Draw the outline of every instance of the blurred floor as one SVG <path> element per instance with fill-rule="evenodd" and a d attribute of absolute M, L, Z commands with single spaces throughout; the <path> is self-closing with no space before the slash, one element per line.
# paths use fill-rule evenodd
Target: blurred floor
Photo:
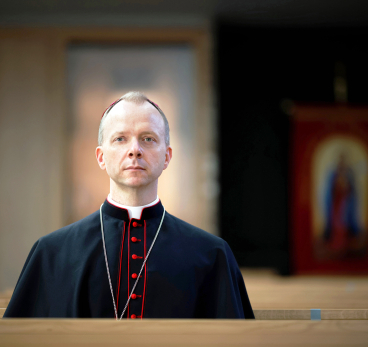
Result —
<path fill-rule="evenodd" d="M 325 309 L 368 309 L 368 276 L 301 276 L 281 277 L 271 271 L 265 270 L 257 270 L 241 269 L 249 296 L 253 309 L 310 309 L 314 308 Z"/>
<path fill-rule="evenodd" d="M 6 290 L 8 291 L 1 292 L 0 295 L 0 308 L 6 308 L 9 302 L 12 295 L 12 291 L 10 290 Z"/>

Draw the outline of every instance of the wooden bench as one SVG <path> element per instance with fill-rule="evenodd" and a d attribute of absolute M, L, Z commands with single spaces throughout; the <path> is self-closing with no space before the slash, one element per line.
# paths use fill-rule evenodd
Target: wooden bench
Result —
<path fill-rule="evenodd" d="M 125 320 L 117 322 L 110 319 L 0 319 L 0 346 L 79 346 L 92 345 L 96 347 L 115 346 L 191 346 L 257 346 L 261 347 L 278 346 L 368 346 L 368 278 L 360 277 L 323 277 L 319 276 L 282 278 L 271 273 L 242 271 L 256 318 L 252 321 L 237 320 Z M 7 305 L 10 296 L 0 296 Z M 0 316 L 4 314 L 5 308 L 0 310 Z"/>

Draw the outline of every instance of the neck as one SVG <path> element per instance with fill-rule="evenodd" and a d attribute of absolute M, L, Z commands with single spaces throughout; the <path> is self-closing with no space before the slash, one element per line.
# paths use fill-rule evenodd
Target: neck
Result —
<path fill-rule="evenodd" d="M 110 180 L 110 197 L 115 201 L 122 205 L 129 206 L 143 206 L 149 204 L 154 201 L 157 197 L 157 182 L 152 186 L 142 187 L 138 188 L 126 187 L 121 188 L 120 186 L 116 185 L 114 181 Z"/>

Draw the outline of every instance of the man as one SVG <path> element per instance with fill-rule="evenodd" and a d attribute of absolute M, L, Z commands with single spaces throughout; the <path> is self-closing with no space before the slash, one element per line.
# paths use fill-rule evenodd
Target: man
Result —
<path fill-rule="evenodd" d="M 96 158 L 101 169 L 106 171 L 110 178 L 110 193 L 100 210 L 75 223 L 40 238 L 33 247 L 27 259 L 4 317 L 86 317 L 145 318 L 254 318 L 241 273 L 230 249 L 226 242 L 167 213 L 157 195 L 158 179 L 164 169 L 168 167 L 172 156 L 167 119 L 161 109 L 139 92 L 130 92 L 119 99 L 104 112 L 99 128 L 99 145 L 96 150 Z"/>

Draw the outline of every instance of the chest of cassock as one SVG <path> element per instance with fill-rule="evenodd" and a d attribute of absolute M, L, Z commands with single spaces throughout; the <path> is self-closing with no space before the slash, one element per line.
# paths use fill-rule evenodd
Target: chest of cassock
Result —
<path fill-rule="evenodd" d="M 225 241 L 166 213 L 162 226 L 123 318 L 254 318 L 241 274 L 230 248 Z M 39 239 L 32 249 L 20 276 L 12 298 L 4 317 L 115 317 L 113 301 L 107 274 L 102 241 L 100 215 L 98 211 L 84 219 Z M 156 233 L 162 217 L 163 207 L 161 203 L 143 210 L 141 218 L 129 220 L 127 211 L 112 205 L 105 201 L 102 208 L 105 242 L 113 295 L 120 317 Z"/>

